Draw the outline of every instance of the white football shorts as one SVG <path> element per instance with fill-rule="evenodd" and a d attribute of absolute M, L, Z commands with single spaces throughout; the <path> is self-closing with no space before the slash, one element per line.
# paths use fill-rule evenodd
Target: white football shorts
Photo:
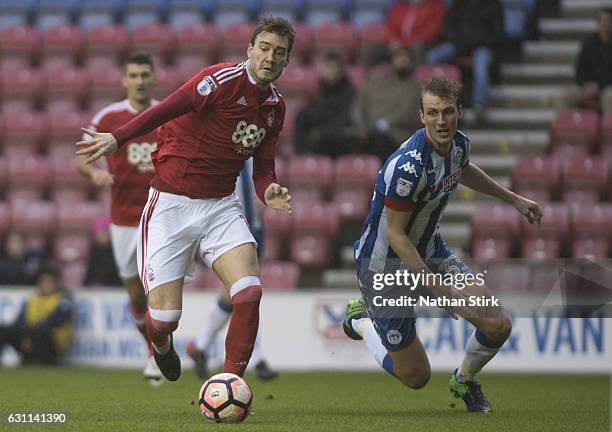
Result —
<path fill-rule="evenodd" d="M 258 245 L 251 233 L 239 200 L 235 194 L 220 198 L 196 199 L 164 192 L 151 188 L 149 192 L 149 198 L 142 215 L 138 234 L 137 257 L 139 275 L 146 293 L 162 284 L 183 278 L 185 283 L 191 280 L 195 272 L 195 258 L 198 254 L 206 265 L 211 268 L 214 261 L 226 252 L 242 244 L 251 243 Z"/>
<path fill-rule="evenodd" d="M 126 226 L 122 226 L 110 224 L 110 235 L 112 248 L 115 262 L 121 279 L 130 279 L 139 275 L 137 263 L 137 249 L 138 227 Z"/>

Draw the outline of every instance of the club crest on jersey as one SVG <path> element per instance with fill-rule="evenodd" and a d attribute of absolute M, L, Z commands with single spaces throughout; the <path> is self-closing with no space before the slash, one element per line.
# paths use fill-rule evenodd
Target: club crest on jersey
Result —
<path fill-rule="evenodd" d="M 455 151 L 455 159 L 457 164 L 459 164 L 463 156 L 463 151 L 461 148 L 457 147 Z"/>
<path fill-rule="evenodd" d="M 205 76 L 200 82 L 197 86 L 197 90 L 200 95 L 202 96 L 206 96 L 208 95 L 218 87 L 214 80 L 211 76 Z"/>
<path fill-rule="evenodd" d="M 273 122 L 274 122 L 275 115 L 275 111 L 273 108 L 269 113 L 267 119 L 267 123 L 269 127 L 272 127 Z"/>
<path fill-rule="evenodd" d="M 416 172 L 416 170 L 415 165 L 410 162 L 406 162 L 405 164 L 399 167 L 399 169 L 403 170 L 408 173 L 411 174 L 415 174 Z"/>
<path fill-rule="evenodd" d="M 398 177 L 396 189 L 396 193 L 400 196 L 404 197 L 408 196 L 411 191 L 413 187 L 413 183 L 405 179 L 399 178 Z"/>

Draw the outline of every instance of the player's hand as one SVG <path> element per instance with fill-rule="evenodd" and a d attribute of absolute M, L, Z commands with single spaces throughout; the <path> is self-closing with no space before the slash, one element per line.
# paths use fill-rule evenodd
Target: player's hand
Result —
<path fill-rule="evenodd" d="M 99 188 L 108 187 L 112 186 L 114 182 L 114 176 L 109 172 L 105 170 L 100 169 L 98 170 L 94 170 L 91 174 L 91 178 L 94 184 Z"/>
<path fill-rule="evenodd" d="M 80 141 L 76 143 L 78 148 L 76 152 L 77 155 L 81 155 L 86 157 L 85 163 L 89 164 L 102 157 L 114 152 L 118 148 L 118 144 L 114 136 L 110 133 L 102 133 L 82 128 L 82 131 L 91 137 L 91 139 Z"/>
<path fill-rule="evenodd" d="M 291 197 L 287 188 L 283 187 L 276 183 L 271 183 L 267 188 L 264 194 L 265 202 L 267 207 L 269 208 L 286 211 L 287 213 L 292 214 Z"/>
<path fill-rule="evenodd" d="M 517 194 L 516 197 L 511 204 L 527 219 L 530 224 L 534 224 L 534 223 L 539 225 L 542 217 L 543 216 L 541 210 L 536 202 L 525 198 Z"/>

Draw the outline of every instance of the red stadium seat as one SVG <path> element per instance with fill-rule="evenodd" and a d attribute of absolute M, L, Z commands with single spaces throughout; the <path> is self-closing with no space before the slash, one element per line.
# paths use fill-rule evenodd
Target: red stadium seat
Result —
<path fill-rule="evenodd" d="M 26 69 L 18 72 L 5 72 L 0 75 L 0 99 L 2 102 L 2 113 L 22 113 L 27 111 L 31 111 L 42 102 L 46 81 L 45 75 L 39 71 L 35 70 Z"/>
<path fill-rule="evenodd" d="M 551 127 L 551 145 L 554 153 L 570 159 L 575 155 L 588 153 L 597 149 L 600 129 L 599 122 L 599 117 L 596 112 L 585 110 L 575 110 L 573 111 L 563 111 L 558 113 Z"/>
<path fill-rule="evenodd" d="M 78 63 L 82 57 L 83 49 L 85 45 L 85 38 L 79 26 L 60 26 L 50 28 L 43 32 L 42 37 L 42 60 L 45 64 L 46 70 L 55 69 L 54 65 L 60 67 L 64 65 L 70 66 Z"/>
<path fill-rule="evenodd" d="M 91 115 L 81 112 L 72 112 L 68 113 L 59 112 L 51 114 L 49 118 L 48 145 L 51 149 L 50 151 L 54 152 L 55 147 L 63 147 L 70 146 L 74 151 L 74 144 L 81 139 L 82 135 L 81 128 L 89 126 L 91 119 Z M 72 159 L 75 157 L 73 151 Z"/>
<path fill-rule="evenodd" d="M 303 100 L 310 97 L 316 93 L 318 89 L 317 77 L 314 68 L 307 66 L 295 65 L 290 63 L 277 82 L 279 89 L 283 96 L 290 99 L 295 98 Z"/>
<path fill-rule="evenodd" d="M 569 226 L 570 220 L 568 207 L 562 204 L 552 204 L 548 203 L 541 206 L 543 217 L 541 225 L 533 225 L 528 223 L 525 218 L 522 218 L 522 257 L 533 259 L 556 258 L 563 254 L 569 231 Z"/>
<path fill-rule="evenodd" d="M 246 59 L 246 48 L 245 41 L 250 41 L 252 33 L 255 27 L 255 23 L 246 23 L 242 24 L 236 24 L 226 27 L 223 31 L 223 45 L 222 52 L 219 57 L 225 62 L 240 61 Z"/>
<path fill-rule="evenodd" d="M 11 204 L 10 210 L 11 216 L 11 224 L 13 229 L 20 231 L 45 235 L 56 229 L 56 209 L 54 204 L 48 201 L 34 200 L 28 201 L 17 201 Z"/>
<path fill-rule="evenodd" d="M 160 67 L 155 69 L 156 83 L 154 90 L 154 98 L 158 100 L 162 100 L 180 87 L 183 83 L 183 78 L 178 69 L 173 67 Z"/>
<path fill-rule="evenodd" d="M 555 198 L 558 194 L 560 182 L 560 162 L 553 156 L 526 156 L 522 157 L 517 161 L 512 170 L 512 176 L 513 190 L 517 193 L 538 202 L 549 201 Z"/>
<path fill-rule="evenodd" d="M 357 222 L 363 221 L 367 215 L 369 210 L 372 197 L 372 194 L 362 189 L 335 189 L 333 195 L 333 202 L 337 204 L 342 219 Z"/>
<path fill-rule="evenodd" d="M 90 185 L 88 183 L 82 187 L 69 185 L 58 184 L 56 180 L 52 186 L 50 199 L 58 206 L 70 206 L 72 203 L 86 200 L 89 194 Z"/>
<path fill-rule="evenodd" d="M 563 185 L 562 189 L 563 199 L 568 203 L 591 203 L 606 199 L 608 186 L 610 181 L 608 160 L 598 157 L 590 157 L 576 157 L 571 160 L 567 160 L 563 166 Z"/>
<path fill-rule="evenodd" d="M 612 206 L 595 204 L 591 205 L 585 204 L 577 204 L 571 206 L 572 232 L 572 257 L 577 258 L 585 258 L 589 257 L 606 258 L 610 249 L 612 238 Z"/>
<path fill-rule="evenodd" d="M 176 44 L 174 34 L 168 26 L 163 24 L 147 24 L 139 27 L 132 32 L 131 37 L 133 50 L 145 50 L 151 53 L 154 59 L 156 65 L 161 66 L 174 56 L 174 51 Z"/>
<path fill-rule="evenodd" d="M 57 220 L 58 228 L 64 232 L 73 231 L 86 233 L 90 233 L 95 220 L 105 214 L 105 210 L 99 202 L 91 201 L 74 202 L 72 205 L 67 207 L 63 206 L 58 207 Z"/>
<path fill-rule="evenodd" d="M 508 205 L 496 204 L 486 204 L 477 206 L 471 222 L 471 234 L 472 254 L 473 258 L 482 259 L 506 258 L 510 257 L 515 246 L 516 239 L 519 238 L 520 228 L 520 215 L 515 209 Z"/>
<path fill-rule="evenodd" d="M 87 191 L 91 185 L 91 181 L 78 173 L 75 167 L 75 148 L 74 144 L 69 142 L 64 145 L 58 145 L 52 148 L 49 153 L 53 182 L 52 192 L 61 189 L 77 189 L 83 191 Z"/>
<path fill-rule="evenodd" d="M 418 82 L 422 83 L 428 81 L 432 78 L 436 76 L 443 76 L 454 80 L 461 81 L 461 70 L 457 66 L 449 64 L 437 64 L 433 65 L 422 65 L 417 67 L 414 74 L 414 79 Z"/>
<path fill-rule="evenodd" d="M 348 76 L 351 82 L 356 89 L 361 89 L 365 84 L 367 78 L 367 74 L 366 70 L 363 66 L 357 65 L 348 65 L 346 71 Z"/>
<path fill-rule="evenodd" d="M 289 291 L 297 288 L 299 277 L 299 266 L 293 262 L 283 261 L 271 261 L 263 263 L 261 274 L 261 280 L 264 290 L 268 291 Z"/>
<path fill-rule="evenodd" d="M 202 23 L 180 28 L 177 32 L 177 44 L 176 53 L 178 57 L 176 64 L 180 66 L 179 60 L 187 56 L 191 56 L 199 59 L 200 68 L 210 65 L 216 60 L 223 47 L 223 40 L 221 32 L 214 24 Z"/>
<path fill-rule="evenodd" d="M 98 61 L 95 59 L 105 59 L 111 62 L 110 66 L 117 66 L 119 59 L 123 57 L 130 47 L 129 40 L 129 36 L 124 26 L 114 25 L 112 26 L 100 26 L 92 28 L 88 33 L 86 37 L 86 60 L 87 64 L 94 64 Z"/>
<path fill-rule="evenodd" d="M 291 260 L 303 267 L 314 268 L 323 268 L 333 266 L 333 257 L 330 239 L 316 235 L 304 234 L 295 236 L 291 240 Z"/>
<path fill-rule="evenodd" d="M 294 234 L 313 233 L 317 235 L 321 235 L 329 239 L 333 239 L 338 235 L 339 225 L 339 211 L 335 203 L 317 203 L 307 207 L 302 207 L 295 210 L 293 217 L 295 218 L 292 230 Z"/>
<path fill-rule="evenodd" d="M 291 227 L 293 222 L 292 217 L 285 212 L 272 209 L 265 209 L 263 214 L 264 220 L 264 225 L 266 228 L 266 232 L 271 233 L 278 236 L 282 238 L 289 235 L 291 231 Z"/>
<path fill-rule="evenodd" d="M 387 41 L 387 31 L 384 24 L 371 24 L 361 29 L 360 36 L 360 43 L 359 52 L 357 57 L 359 64 L 370 65 L 376 61 L 376 57 L 379 57 L 381 52 L 384 52 Z"/>
<path fill-rule="evenodd" d="M 0 189 L 4 188 L 6 184 L 8 176 L 8 163 L 5 157 L 0 156 Z"/>
<path fill-rule="evenodd" d="M 47 87 L 46 108 L 48 112 L 54 114 L 63 112 L 66 113 L 74 111 L 79 111 L 85 104 L 85 99 L 89 92 L 90 87 L 90 76 L 87 70 L 77 69 L 69 67 L 57 70 L 49 75 L 50 79 L 48 80 Z"/>
<path fill-rule="evenodd" d="M 38 155 L 33 154 L 26 156 L 12 152 L 7 154 L 8 180 L 9 187 L 19 186 L 20 187 L 36 186 L 40 187 L 48 185 L 51 172 L 50 164 L 46 157 L 42 157 Z"/>
<path fill-rule="evenodd" d="M 484 278 L 486 285 L 494 292 L 500 293 L 513 292 L 525 292 L 530 289 L 531 275 L 531 268 L 528 261 L 508 262 L 507 259 L 502 261 L 493 261 L 486 266 L 486 271 Z"/>
<path fill-rule="evenodd" d="M 18 184 L 9 186 L 5 193 L 7 201 L 12 205 L 19 203 L 25 203 L 33 201 L 37 201 L 42 200 L 44 193 L 44 185 L 26 185 L 28 184 L 20 185 Z"/>
<path fill-rule="evenodd" d="M 331 157 L 320 155 L 302 155 L 292 157 L 289 162 L 288 172 L 289 174 L 289 184 L 292 194 L 301 191 L 306 191 L 311 192 L 322 198 L 326 191 L 331 188 L 333 177 L 333 163 Z M 295 205 L 300 205 L 297 201 Z"/>
<path fill-rule="evenodd" d="M 194 278 L 191 282 L 187 284 L 188 290 L 207 291 L 215 291 L 221 293 L 224 287 L 223 284 L 219 278 L 213 270 L 207 267 L 202 263 L 198 261 L 196 264 L 196 270 Z"/>
<path fill-rule="evenodd" d="M 380 160 L 375 156 L 364 154 L 352 154 L 339 157 L 336 161 L 334 169 L 335 189 L 350 189 L 359 188 L 372 192 L 377 177 L 382 165 Z"/>
<path fill-rule="evenodd" d="M 602 149 L 607 148 L 612 149 L 612 113 L 608 113 L 603 115 L 601 125 L 601 143 Z"/>
<path fill-rule="evenodd" d="M 92 84 L 90 88 L 90 111 L 97 112 L 110 104 L 118 101 L 124 99 L 125 95 L 125 89 L 120 85 L 123 74 L 122 69 L 118 68 L 112 68 L 108 69 L 94 70 L 91 73 Z"/>
<path fill-rule="evenodd" d="M 295 36 L 294 45 L 291 54 L 291 62 L 295 61 L 297 63 L 307 63 L 311 55 L 312 43 L 312 33 L 308 26 L 304 23 L 296 22 L 294 24 Z"/>
<path fill-rule="evenodd" d="M 90 236 L 79 233 L 69 233 L 59 233 L 54 237 L 53 244 L 53 253 L 54 259 L 62 263 L 66 263 L 80 260 L 87 261 L 92 240 Z"/>
<path fill-rule="evenodd" d="M 40 48 L 40 37 L 37 28 L 25 26 L 15 26 L 0 31 L 0 59 L 4 61 L 8 59 L 14 60 L 14 64 L 20 64 L 26 66 L 30 65 L 37 55 Z"/>
<path fill-rule="evenodd" d="M 294 217 L 293 233 L 291 243 L 291 259 L 302 266 L 309 267 L 323 267 L 330 266 L 333 262 L 335 240 L 338 234 L 339 222 L 339 211 L 336 205 L 332 203 L 320 203 L 307 206 L 299 206 L 295 208 Z"/>
<path fill-rule="evenodd" d="M 318 26 L 313 30 L 313 54 L 322 53 L 329 50 L 341 52 L 350 63 L 355 56 L 359 41 L 359 35 L 357 30 L 351 23 L 345 22 L 334 22 L 332 23 L 325 23 Z"/>
<path fill-rule="evenodd" d="M 272 260 L 279 260 L 284 258 L 284 246 L 287 240 L 287 239 L 279 237 L 279 236 L 269 232 L 268 227 L 266 227 L 265 235 L 264 240 L 263 261 L 266 262 Z"/>

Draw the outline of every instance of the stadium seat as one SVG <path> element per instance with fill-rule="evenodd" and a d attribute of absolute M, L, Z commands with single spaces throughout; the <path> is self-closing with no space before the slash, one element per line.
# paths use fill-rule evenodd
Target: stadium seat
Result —
<path fill-rule="evenodd" d="M 457 81 L 461 81 L 461 70 L 457 66 L 449 64 L 436 64 L 434 65 L 421 65 L 417 67 L 414 73 L 414 79 L 418 82 L 423 83 L 427 81 L 436 76 L 443 76 Z"/>
<path fill-rule="evenodd" d="M 548 203 L 541 206 L 543 217 L 543 222 L 539 225 L 535 225 L 529 224 L 525 218 L 522 218 L 522 239 L 521 254 L 523 258 L 535 259 L 556 258 L 564 255 L 566 243 L 570 225 L 569 210 L 564 204 L 554 204 Z"/>
<path fill-rule="evenodd" d="M 10 153 L 6 150 L 9 146 L 13 148 L 10 152 L 20 153 L 22 148 L 30 153 L 38 147 L 47 132 L 47 117 L 43 114 L 27 112 L 9 113 L 3 115 L 5 122 L 3 138 L 1 139 L 6 154 Z"/>
<path fill-rule="evenodd" d="M 334 183 L 333 200 L 338 206 L 342 219 L 348 220 L 356 222 L 362 220 L 368 213 L 372 197 L 373 187 L 381 165 L 379 160 L 376 156 L 355 154 L 342 156 L 337 159 L 334 169 Z"/>
<path fill-rule="evenodd" d="M 486 265 L 482 270 L 487 270 L 484 274 L 484 279 L 487 286 L 495 293 L 501 293 L 524 292 L 529 291 L 531 279 L 531 268 L 529 262 L 525 260 L 510 262 L 507 260 L 494 260 Z"/>
<path fill-rule="evenodd" d="M 116 67 L 120 59 L 126 54 L 129 49 L 129 36 L 124 27 L 115 25 L 107 25 L 91 29 L 86 35 L 85 62 L 86 67 L 91 70 L 100 70 L 105 67 Z"/>
<path fill-rule="evenodd" d="M 13 205 L 20 202 L 29 202 L 42 200 L 44 196 L 44 186 L 39 184 L 38 185 L 26 184 L 21 185 L 19 184 L 13 184 L 11 185 L 7 185 L 7 190 L 6 188 L 5 195 L 6 201 Z"/>
<path fill-rule="evenodd" d="M 197 25 L 205 20 L 205 11 L 201 0 L 171 0 L 170 2 L 167 21 L 172 28 L 179 31 L 186 27 Z"/>
<path fill-rule="evenodd" d="M 520 215 L 513 207 L 501 204 L 481 204 L 476 207 L 471 223 L 471 242 L 472 256 L 477 259 L 507 258 L 511 257 L 520 233 Z"/>
<path fill-rule="evenodd" d="M 349 65 L 346 69 L 347 74 L 351 82 L 356 89 L 361 89 L 365 84 L 367 77 L 367 71 L 363 66 L 359 65 Z"/>
<path fill-rule="evenodd" d="M 260 0 L 259 4 L 258 13 L 259 16 L 272 16 L 284 18 L 293 23 L 295 23 L 303 15 L 303 0 Z"/>
<path fill-rule="evenodd" d="M 40 187 L 48 185 L 51 174 L 51 169 L 50 164 L 46 157 L 41 156 L 34 154 L 29 155 L 25 157 L 23 155 L 12 152 L 7 154 L 8 183 L 10 187 L 19 186 L 19 187 L 36 186 Z"/>
<path fill-rule="evenodd" d="M 3 114 L 12 113 L 24 113 L 29 111 L 33 111 L 36 107 L 41 105 L 45 89 L 46 79 L 44 73 L 37 70 L 27 68 L 18 72 L 5 71 L 0 73 L 0 99 L 2 102 L 2 110 Z"/>
<path fill-rule="evenodd" d="M 302 191 L 307 191 L 315 193 L 321 199 L 327 191 L 331 188 L 333 177 L 333 162 L 331 158 L 327 156 L 311 154 L 313 155 L 305 155 L 295 156 L 290 159 L 288 168 L 289 178 L 289 186 L 292 194 Z M 295 205 L 299 207 L 300 203 L 296 201 Z"/>
<path fill-rule="evenodd" d="M 80 0 L 79 25 L 86 30 L 90 30 L 99 27 L 111 25 L 120 17 L 122 12 L 123 0 Z"/>
<path fill-rule="evenodd" d="M 11 221 L 12 228 L 19 231 L 39 234 L 45 236 L 56 228 L 56 208 L 54 204 L 48 201 L 35 200 L 24 201 L 20 200 L 12 203 L 10 207 Z"/>
<path fill-rule="evenodd" d="M 291 229 L 293 220 L 291 215 L 289 215 L 285 212 L 272 209 L 264 209 L 263 216 L 264 221 L 264 225 L 266 228 L 266 232 L 273 234 L 283 239 L 289 236 Z"/>
<path fill-rule="evenodd" d="M 131 29 L 137 29 L 143 26 L 146 26 L 158 23 L 165 10 L 165 0 L 126 0 L 124 19 L 124 25 Z"/>
<path fill-rule="evenodd" d="M 242 23 L 234 24 L 222 29 L 223 41 L 223 47 L 220 56 L 223 62 L 241 61 L 246 59 L 246 41 L 250 41 L 251 35 L 255 27 L 255 23 Z"/>
<path fill-rule="evenodd" d="M 307 206 L 294 206 L 294 222 L 290 248 L 291 254 L 291 260 L 305 267 L 319 268 L 333 266 L 335 251 L 335 240 L 338 234 L 340 213 L 335 203 L 317 203 Z"/>
<path fill-rule="evenodd" d="M 576 155 L 584 154 L 597 150 L 600 129 L 599 122 L 599 117 L 596 112 L 585 110 L 575 110 L 573 111 L 562 111 L 558 113 L 551 127 L 551 145 L 554 153 L 560 155 L 566 159 L 570 159 Z"/>
<path fill-rule="evenodd" d="M 541 202 L 545 202 L 555 199 L 558 195 L 561 180 L 560 177 L 560 162 L 553 156 L 547 156 L 540 155 L 536 156 L 525 156 L 520 158 L 512 168 L 512 187 L 515 192 L 528 198 Z"/>
<path fill-rule="evenodd" d="M 58 207 L 57 216 L 57 222 L 58 228 L 64 232 L 71 231 L 87 233 L 90 233 L 95 220 L 106 213 L 105 212 L 100 203 L 93 201 L 82 201 L 80 202 L 76 202 L 68 207 L 62 206 Z"/>
<path fill-rule="evenodd" d="M 264 290 L 268 291 L 287 291 L 296 290 L 299 278 L 299 266 L 295 263 L 288 261 L 265 261 L 261 270 L 261 280 Z"/>
<path fill-rule="evenodd" d="M 77 12 L 79 1 L 77 0 L 45 0 L 37 2 L 34 13 L 37 27 L 42 30 L 52 29 L 69 25 L 73 20 Z"/>
<path fill-rule="evenodd" d="M 31 0 L 27 1 L 0 0 L 0 31 L 10 28 L 25 26 L 32 14 L 32 9 L 33 3 Z"/>
<path fill-rule="evenodd" d="M 257 0 L 207 0 L 211 4 L 208 8 L 213 17 L 213 20 L 217 26 L 224 29 L 238 25 L 244 24 L 253 19 L 256 7 Z M 242 41 L 250 40 L 250 35 L 246 38 Z"/>
<path fill-rule="evenodd" d="M 163 24 L 149 24 L 137 28 L 131 32 L 132 50 L 145 50 L 151 53 L 154 59 L 156 65 L 161 66 L 169 61 L 174 55 L 174 51 L 176 44 L 174 34 L 168 26 Z"/>
<path fill-rule="evenodd" d="M 186 27 L 180 28 L 177 32 L 177 43 L 176 52 L 177 56 L 176 63 L 177 67 L 182 68 L 184 67 L 182 63 L 189 59 L 197 66 L 196 72 L 200 69 L 214 63 L 222 49 L 223 40 L 222 35 L 218 28 L 214 24 L 199 23 Z"/>
<path fill-rule="evenodd" d="M 71 68 L 62 68 L 48 74 L 49 78 L 47 82 L 46 101 L 46 108 L 48 112 L 54 114 L 75 112 L 81 110 L 86 104 L 86 98 L 89 94 L 90 84 L 90 75 L 87 70 Z"/>
<path fill-rule="evenodd" d="M 342 22 L 331 22 L 320 25 L 313 29 L 313 52 L 315 55 L 330 50 L 336 51 L 342 53 L 350 63 L 354 58 L 358 45 L 359 40 L 357 31 L 350 23 Z"/>
<path fill-rule="evenodd" d="M 90 236 L 84 235 L 81 233 L 65 232 L 58 232 L 53 239 L 53 258 L 62 264 L 80 260 L 87 261 L 92 240 Z"/>
<path fill-rule="evenodd" d="M 38 55 L 40 47 L 40 36 L 38 32 L 35 28 L 28 26 L 15 26 L 0 31 L 0 58 L 2 62 L 2 70 L 17 70 L 14 68 L 21 68 L 30 66 Z"/>
<path fill-rule="evenodd" d="M 312 31 L 307 25 L 301 22 L 293 23 L 295 34 L 294 45 L 291 54 L 291 63 L 302 64 L 309 63 L 311 54 L 312 44 Z"/>
<path fill-rule="evenodd" d="M 370 24 L 360 29 L 360 43 L 357 56 L 357 62 L 366 66 L 369 66 L 377 62 L 381 56 L 381 53 L 384 53 L 386 48 L 386 43 L 387 31 L 384 24 Z"/>
<path fill-rule="evenodd" d="M 287 241 L 286 239 L 282 239 L 275 235 L 271 233 L 269 233 L 267 227 L 266 228 L 264 239 L 263 261 L 266 262 L 272 260 L 282 260 L 285 256 L 284 246 Z"/>
<path fill-rule="evenodd" d="M 607 147 L 612 149 L 612 113 L 608 113 L 603 115 L 601 123 L 601 147 L 603 148 Z"/>
<path fill-rule="evenodd" d="M 8 163 L 5 157 L 1 156 L 0 157 L 0 190 L 2 190 L 5 186 L 7 181 L 8 175 Z"/>
<path fill-rule="evenodd" d="M 92 70 L 91 75 L 92 85 L 90 89 L 90 99 L 89 110 L 95 113 L 112 103 L 116 102 L 125 98 L 124 89 L 120 84 L 123 74 L 121 68 L 109 68 L 111 69 Z"/>
<path fill-rule="evenodd" d="M 347 220 L 355 222 L 359 222 L 364 220 L 368 213 L 370 206 L 372 195 L 365 190 L 353 189 L 334 189 L 332 201 L 338 206 L 342 220 Z"/>
<path fill-rule="evenodd" d="M 346 18 L 346 1 L 342 0 L 306 0 L 304 11 L 304 22 L 312 28 L 314 28 L 325 24 L 338 22 Z"/>
<path fill-rule="evenodd" d="M 608 204 L 594 204 L 590 205 L 582 203 L 571 206 L 571 237 L 572 241 L 571 250 L 573 258 L 606 258 L 610 249 L 612 238 L 612 207 Z"/>
<path fill-rule="evenodd" d="M 85 37 L 81 29 L 77 26 L 61 26 L 47 29 L 42 35 L 42 51 L 41 60 L 44 64 L 45 70 L 52 70 L 68 66 L 72 66 L 80 62 L 85 44 Z"/>
<path fill-rule="evenodd" d="M 50 192 L 50 200 L 58 206 L 70 206 L 72 203 L 87 200 L 91 185 L 86 178 L 82 178 L 86 182 L 82 186 L 69 184 L 59 183 L 56 177 Z"/>
<path fill-rule="evenodd" d="M 61 145 L 57 145 L 50 149 L 49 154 L 53 183 L 52 191 L 63 189 L 79 189 L 84 191 L 88 190 L 91 184 L 90 180 L 80 175 L 75 168 L 75 147 L 73 142 L 68 142 Z"/>
<path fill-rule="evenodd" d="M 68 113 L 60 112 L 50 114 L 49 121 L 49 127 L 47 136 L 45 137 L 51 153 L 55 151 L 55 147 L 59 148 L 69 146 L 74 150 L 74 144 L 79 141 L 82 135 L 80 128 L 90 126 L 91 114 L 80 112 L 72 112 Z"/>
<path fill-rule="evenodd" d="M 313 67 L 294 64 L 290 63 L 281 76 L 277 81 L 278 87 L 284 97 L 290 99 L 295 98 L 303 101 L 316 93 L 318 88 L 316 73 Z"/>
<path fill-rule="evenodd" d="M 156 83 L 153 93 L 154 98 L 157 100 L 162 100 L 180 87 L 184 81 L 180 71 L 174 67 L 160 67 L 155 69 Z"/>
<path fill-rule="evenodd" d="M 563 187 L 561 188 L 564 201 L 568 203 L 591 203 L 606 199 L 610 180 L 608 161 L 600 157 L 581 157 L 577 156 L 571 160 L 567 160 L 563 165 L 562 172 Z"/>

